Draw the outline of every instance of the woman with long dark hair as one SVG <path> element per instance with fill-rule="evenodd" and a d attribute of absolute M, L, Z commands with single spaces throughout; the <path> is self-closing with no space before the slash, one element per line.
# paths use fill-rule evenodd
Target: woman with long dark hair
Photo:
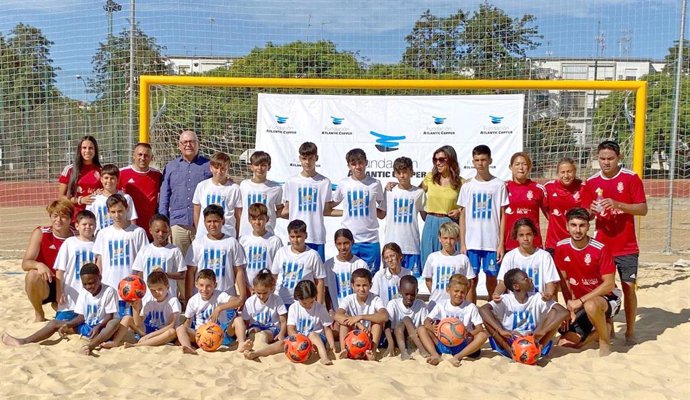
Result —
<path fill-rule="evenodd" d="M 102 188 L 100 177 L 101 166 L 99 158 L 98 145 L 96 140 L 92 135 L 87 135 L 81 138 L 77 146 L 73 164 L 66 166 L 59 177 L 58 194 L 59 199 L 64 199 L 69 201 L 74 205 L 75 209 L 74 216 L 80 211 L 93 202 L 93 195 L 97 190 Z"/>

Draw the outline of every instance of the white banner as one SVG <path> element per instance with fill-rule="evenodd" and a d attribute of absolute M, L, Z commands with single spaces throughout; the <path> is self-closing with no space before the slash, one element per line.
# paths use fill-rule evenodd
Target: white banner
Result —
<path fill-rule="evenodd" d="M 350 149 L 361 148 L 366 152 L 368 160 L 367 173 L 384 183 L 394 180 L 392 166 L 396 157 L 407 156 L 413 160 L 415 175 L 412 184 L 419 184 L 426 173 L 432 169 L 433 151 L 444 145 L 452 145 L 457 152 L 462 178 L 474 177 L 471 152 L 476 145 L 485 144 L 492 150 L 492 174 L 504 180 L 510 179 L 509 161 L 511 154 L 522 150 L 524 96 L 520 94 L 512 95 L 432 96 L 334 96 L 258 94 L 256 149 L 268 152 L 272 158 L 272 166 L 268 178 L 281 183 L 300 172 L 298 148 L 305 141 L 315 142 L 319 150 L 318 171 L 335 183 L 349 175 L 345 155 Z M 336 253 L 331 238 L 340 225 L 339 218 L 327 218 L 327 257 Z M 275 232 L 285 240 L 285 223 L 280 223 Z M 384 223 L 380 221 L 382 239 Z"/>

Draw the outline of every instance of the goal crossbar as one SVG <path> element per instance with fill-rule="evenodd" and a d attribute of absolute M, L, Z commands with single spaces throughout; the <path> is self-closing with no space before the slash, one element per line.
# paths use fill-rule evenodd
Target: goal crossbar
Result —
<path fill-rule="evenodd" d="M 150 89 L 152 85 L 175 86 L 208 86 L 231 87 L 323 89 L 374 89 L 407 90 L 424 89 L 447 90 L 589 90 L 635 91 L 635 121 L 633 146 L 632 169 L 641 177 L 643 177 L 647 86 L 647 81 L 598 81 L 576 80 L 406 80 L 370 79 L 313 79 L 291 78 L 252 78 L 146 75 L 141 75 L 140 80 L 140 100 L 139 141 L 149 143 L 149 126 L 151 115 L 149 104 Z"/>

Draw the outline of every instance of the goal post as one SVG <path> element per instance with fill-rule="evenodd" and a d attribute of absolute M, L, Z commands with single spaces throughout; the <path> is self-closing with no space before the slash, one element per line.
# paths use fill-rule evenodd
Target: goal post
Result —
<path fill-rule="evenodd" d="M 150 142 L 149 132 L 151 119 L 150 90 L 153 85 L 168 86 L 181 86 L 296 89 L 349 89 L 394 90 L 560 90 L 583 91 L 631 91 L 635 93 L 635 104 L 632 161 L 632 169 L 642 178 L 644 170 L 645 120 L 646 111 L 647 81 L 600 81 L 578 80 L 430 80 L 346 79 L 264 78 L 205 77 L 197 76 L 163 76 L 141 75 L 140 80 L 140 100 L 139 141 Z"/>

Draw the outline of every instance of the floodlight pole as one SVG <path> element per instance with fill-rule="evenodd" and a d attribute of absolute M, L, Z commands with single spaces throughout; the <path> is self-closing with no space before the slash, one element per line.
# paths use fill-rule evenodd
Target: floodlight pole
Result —
<path fill-rule="evenodd" d="M 135 60 L 134 49 L 135 19 L 135 0 L 130 0 L 130 43 L 129 66 L 129 112 L 128 135 L 128 139 L 127 148 L 131 147 L 133 143 L 133 131 L 134 117 L 133 112 L 134 90 L 134 64 Z"/>
<path fill-rule="evenodd" d="M 682 1 L 680 32 L 676 64 L 673 108 L 672 125 L 670 134 L 671 136 L 669 169 L 669 183 L 668 206 L 666 245 L 664 251 L 665 255 L 672 253 L 672 235 L 674 190 L 675 168 L 679 111 L 680 91 L 682 70 L 684 65 L 683 60 L 684 36 L 687 0 Z"/>

